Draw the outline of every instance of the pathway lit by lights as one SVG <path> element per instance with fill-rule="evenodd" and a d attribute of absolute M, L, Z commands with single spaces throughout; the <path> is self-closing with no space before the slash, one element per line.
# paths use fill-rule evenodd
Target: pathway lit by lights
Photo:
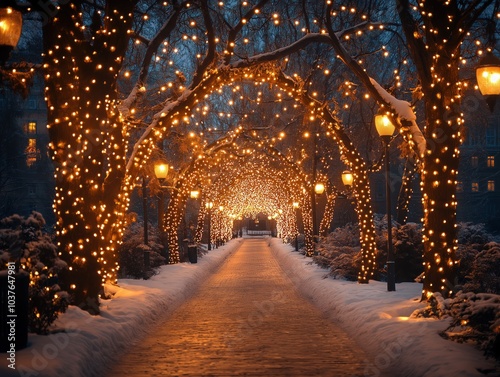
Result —
<path fill-rule="evenodd" d="M 200 289 L 189 301 L 161 323 L 144 339 L 133 345 L 131 352 L 126 354 L 108 377 L 123 376 L 250 376 L 362 376 L 362 361 L 366 357 L 359 348 L 345 333 L 323 316 L 319 310 L 299 295 L 290 281 L 294 276 L 287 276 L 277 263 L 265 239 L 248 239 Z"/>

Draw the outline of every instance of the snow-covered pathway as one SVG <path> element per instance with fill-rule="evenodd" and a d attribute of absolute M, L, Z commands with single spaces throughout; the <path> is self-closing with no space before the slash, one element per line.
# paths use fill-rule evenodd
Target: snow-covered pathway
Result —
<path fill-rule="evenodd" d="M 135 376 L 210 376 L 297 377 L 312 376 L 361 377 L 364 354 L 354 342 L 339 327 L 328 321 L 314 305 L 299 295 L 276 261 L 265 239 L 247 239 L 239 249 L 229 257 L 215 274 L 209 277 L 189 300 L 158 326 L 146 337 L 132 347 L 131 351 L 123 356 L 108 377 Z"/>
<path fill-rule="evenodd" d="M 382 376 L 389 372 L 396 377 L 464 377 L 485 376 L 477 370 L 493 370 L 496 364 L 491 360 L 485 360 L 481 352 L 468 345 L 447 341 L 438 336 L 438 332 L 446 328 L 446 320 L 408 318 L 412 311 L 423 306 L 418 301 L 422 285 L 415 283 L 397 284 L 397 292 L 386 292 L 386 284 L 372 281 L 367 285 L 325 278 L 327 271 L 313 264 L 311 259 L 293 251 L 292 247 L 283 243 L 278 239 L 268 239 L 280 264 L 297 287 L 328 315 L 333 317 L 364 349 L 368 355 L 364 363 L 364 376 Z M 16 353 L 16 370 L 8 369 L 7 354 L 0 355 L 0 376 L 67 377 L 84 377 L 101 376 L 100 371 L 106 368 L 118 354 L 145 332 L 167 309 L 172 310 L 182 304 L 187 296 L 240 245 L 241 239 L 236 239 L 198 260 L 198 264 L 183 264 L 163 266 L 159 274 L 148 280 L 120 280 L 114 298 L 103 302 L 101 316 L 95 317 L 72 306 L 55 324 L 65 331 L 46 336 L 29 335 L 30 347 Z M 487 376 L 500 376 L 498 372 L 491 372 Z"/>

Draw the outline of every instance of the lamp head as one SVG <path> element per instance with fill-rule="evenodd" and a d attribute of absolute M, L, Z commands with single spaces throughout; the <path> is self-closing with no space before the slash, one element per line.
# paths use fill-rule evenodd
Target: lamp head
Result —
<path fill-rule="evenodd" d="M 500 95 L 500 59 L 491 52 L 487 52 L 480 60 L 476 69 L 476 77 L 478 85 L 480 91 L 484 96 L 493 95 Z"/>
<path fill-rule="evenodd" d="M 156 162 L 154 166 L 154 170 L 156 178 L 160 180 L 163 180 L 167 177 L 169 169 L 169 165 L 163 162 Z"/>
<path fill-rule="evenodd" d="M 342 172 L 342 181 L 345 186 L 350 187 L 353 185 L 353 175 L 350 170 L 346 170 Z"/>
<path fill-rule="evenodd" d="M 314 188 L 315 193 L 319 195 L 320 195 L 325 191 L 325 187 L 323 183 L 316 183 L 315 187 Z"/>
<path fill-rule="evenodd" d="M 386 114 L 377 114 L 375 117 L 375 123 L 376 129 L 378 134 L 385 139 L 390 139 L 394 133 L 395 129 L 395 125 L 394 125 Z"/>

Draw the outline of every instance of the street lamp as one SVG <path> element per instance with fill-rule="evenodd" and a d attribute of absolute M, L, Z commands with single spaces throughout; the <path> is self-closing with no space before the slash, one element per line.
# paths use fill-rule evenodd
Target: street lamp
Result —
<path fill-rule="evenodd" d="M 317 210 L 316 197 L 317 195 L 321 195 L 325 191 L 325 187 L 323 183 L 319 182 L 317 182 L 314 187 L 313 199 L 312 203 L 313 231 L 313 239 L 314 247 L 316 247 L 316 243 L 318 242 L 319 234 L 317 220 Z"/>
<path fill-rule="evenodd" d="M 8 59 L 11 51 L 16 47 L 21 35 L 22 25 L 23 21 L 21 12 L 15 9 L 11 5 L 6 7 L 0 8 L 0 65 L 4 65 Z M 15 5 L 15 1 L 11 1 L 12 5 Z"/>
<path fill-rule="evenodd" d="M 158 199 L 158 229 L 162 234 L 163 217 L 164 215 L 163 211 L 164 203 L 164 194 L 162 188 L 162 184 L 168 175 L 169 167 L 167 163 L 159 161 L 154 164 L 154 173 L 160 184 L 160 189 Z"/>
<path fill-rule="evenodd" d="M 486 100 L 491 111 L 493 111 L 496 99 L 500 94 L 500 59 L 491 52 L 487 52 L 480 60 L 476 69 L 476 77 L 479 89 L 482 95 L 486 97 Z"/>
<path fill-rule="evenodd" d="M 376 130 L 383 140 L 385 147 L 385 167 L 386 189 L 386 201 L 387 223 L 387 241 L 388 245 L 387 264 L 387 291 L 395 291 L 395 260 L 392 241 L 392 230 L 391 207 L 390 167 L 389 146 L 392 136 L 395 130 L 395 127 L 386 115 L 379 114 L 375 116 L 375 122 Z"/>
<path fill-rule="evenodd" d="M 297 229 L 296 233 L 295 242 L 295 251 L 297 251 L 299 250 L 298 237 L 299 233 L 298 226 L 298 216 L 299 202 L 293 202 L 292 205 L 295 211 Z"/>
<path fill-rule="evenodd" d="M 211 214 L 214 203 L 210 201 L 208 202 L 206 202 L 205 205 L 208 211 L 208 250 L 210 250 L 212 249 L 211 244 Z"/>
<path fill-rule="evenodd" d="M 160 235 L 162 244 L 165 249 L 165 253 L 168 261 L 168 253 L 169 253 L 167 245 L 168 245 L 165 235 L 163 231 L 163 224 L 164 212 L 163 210 L 165 198 L 163 191 L 164 187 L 162 185 L 163 181 L 167 178 L 168 172 L 168 164 L 160 160 L 155 162 L 154 167 L 155 176 L 160 184 L 160 190 L 158 194 L 158 232 Z"/>

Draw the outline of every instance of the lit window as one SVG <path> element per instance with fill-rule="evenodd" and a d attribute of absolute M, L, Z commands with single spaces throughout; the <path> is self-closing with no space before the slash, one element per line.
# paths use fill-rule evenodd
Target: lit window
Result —
<path fill-rule="evenodd" d="M 487 186 L 488 191 L 495 191 L 495 181 L 493 180 L 489 180 Z"/>
<path fill-rule="evenodd" d="M 28 125 L 27 129 L 28 133 L 32 134 L 36 134 L 37 132 L 37 123 L 35 122 L 29 122 Z"/>
<path fill-rule="evenodd" d="M 479 186 L 478 182 L 472 182 L 471 188 L 472 192 L 478 192 L 479 190 Z"/>
<path fill-rule="evenodd" d="M 487 159 L 487 166 L 490 167 L 494 167 L 495 165 L 495 157 L 493 156 L 488 156 Z"/>
<path fill-rule="evenodd" d="M 28 140 L 28 144 L 25 151 L 26 155 L 26 162 L 27 166 L 30 166 L 34 164 L 37 160 L 37 155 L 38 151 L 37 150 L 36 140 L 35 138 L 31 138 L 29 139 Z"/>
<path fill-rule="evenodd" d="M 478 156 L 472 156 L 471 161 L 472 168 L 473 167 L 477 167 L 478 165 Z"/>
<path fill-rule="evenodd" d="M 459 181 L 458 183 L 457 181 L 457 192 L 463 192 L 463 182 Z"/>

